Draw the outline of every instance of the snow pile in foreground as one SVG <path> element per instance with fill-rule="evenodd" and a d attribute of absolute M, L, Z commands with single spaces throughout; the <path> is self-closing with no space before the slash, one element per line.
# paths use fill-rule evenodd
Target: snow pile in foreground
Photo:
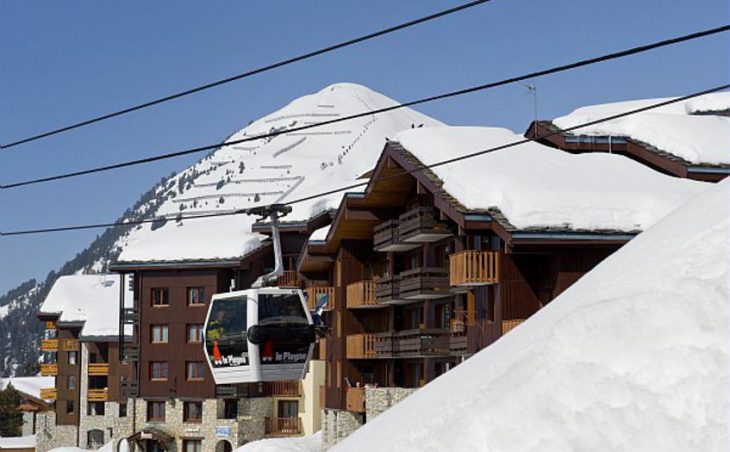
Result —
<path fill-rule="evenodd" d="M 36 435 L 28 435 L 30 436 L 14 437 L 0 437 L 0 450 L 7 449 L 23 449 L 28 448 L 33 449 L 36 445 Z"/>
<path fill-rule="evenodd" d="M 729 333 L 730 179 L 725 180 L 681 207 L 616 252 L 542 310 L 495 343 L 370 422 L 333 449 L 337 451 L 564 451 L 568 450 L 723 451 L 730 445 L 729 430 L 730 337 Z"/>
<path fill-rule="evenodd" d="M 630 137 L 651 144 L 659 149 L 683 158 L 693 163 L 718 164 L 730 164 L 730 118 L 714 115 L 696 115 L 692 113 L 726 110 L 730 109 L 730 92 L 711 94 L 610 121 L 579 129 L 572 133 L 579 135 L 605 135 Z M 669 100 L 668 98 L 621 102 L 590 106 L 579 108 L 568 115 L 554 119 L 553 123 L 562 129 Z"/>
<path fill-rule="evenodd" d="M 59 448 L 55 448 L 50 450 L 49 452 L 85 452 L 89 450 L 76 447 L 61 447 Z M 117 440 L 109 442 L 100 448 L 95 450 L 97 452 L 114 452 L 113 443 Z M 129 450 L 128 447 L 127 440 L 121 442 L 119 449 L 119 452 L 126 452 Z"/>
<path fill-rule="evenodd" d="M 271 439 L 265 439 L 252 442 L 234 450 L 234 452 L 321 452 L 321 431 L 311 435 L 302 437 L 298 437 Z"/>
<path fill-rule="evenodd" d="M 15 389 L 23 393 L 31 396 L 40 399 L 40 392 L 42 388 L 47 388 L 54 387 L 55 383 L 55 377 L 33 376 L 35 377 L 17 377 L 0 379 L 0 390 L 4 390 L 8 384 L 12 384 Z"/>
<path fill-rule="evenodd" d="M 610 230 L 629 231 L 644 230 L 682 203 L 708 187 L 705 183 L 663 175 L 641 164 L 622 156 L 596 153 L 576 155 L 559 151 L 536 143 L 527 143 L 522 145 L 493 152 L 446 165 L 434 167 L 432 171 L 444 182 L 443 188 L 469 209 L 498 208 L 517 229 L 555 227 L 565 227 L 577 230 Z M 518 141 L 523 138 L 506 129 L 479 127 L 427 127 L 400 132 L 395 139 L 425 165 Z"/>

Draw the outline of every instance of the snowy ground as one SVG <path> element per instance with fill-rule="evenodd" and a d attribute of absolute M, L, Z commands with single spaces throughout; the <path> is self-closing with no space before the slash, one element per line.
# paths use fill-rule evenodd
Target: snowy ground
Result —
<path fill-rule="evenodd" d="M 303 437 L 289 438 L 267 439 L 252 442 L 234 450 L 234 452 L 321 452 L 321 436 L 319 432 L 312 435 Z"/>
<path fill-rule="evenodd" d="M 7 449 L 34 448 L 35 448 L 36 444 L 36 438 L 34 434 L 29 436 L 15 437 L 0 437 L 0 450 Z"/>
<path fill-rule="evenodd" d="M 726 451 L 730 445 L 729 431 L 730 401 L 729 268 L 730 244 L 730 178 L 682 206 L 614 254 L 533 317 L 495 343 L 356 431 L 332 451 L 613 451 Z"/>

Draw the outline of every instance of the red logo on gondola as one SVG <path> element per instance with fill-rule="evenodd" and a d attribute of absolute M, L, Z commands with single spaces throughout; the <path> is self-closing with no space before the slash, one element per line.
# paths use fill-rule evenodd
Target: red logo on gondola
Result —
<path fill-rule="evenodd" d="M 271 362 L 273 359 L 274 354 L 273 351 L 273 344 L 271 340 L 269 340 L 265 343 L 264 348 L 262 354 L 262 361 L 267 362 Z"/>
<path fill-rule="evenodd" d="M 213 357 L 214 361 L 220 362 L 221 360 L 221 354 L 218 345 L 218 341 L 214 341 L 213 350 Z"/>

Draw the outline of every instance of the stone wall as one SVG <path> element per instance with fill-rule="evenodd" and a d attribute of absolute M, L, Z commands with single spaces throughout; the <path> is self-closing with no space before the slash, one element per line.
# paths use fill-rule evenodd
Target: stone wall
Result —
<path fill-rule="evenodd" d="M 366 420 L 370 421 L 394 405 L 406 398 L 417 390 L 417 388 L 401 388 L 391 387 L 371 388 L 367 387 L 365 391 Z"/>
<path fill-rule="evenodd" d="M 327 450 L 332 447 L 340 441 L 348 436 L 360 427 L 364 423 L 363 415 L 345 410 L 327 409 L 323 409 L 321 418 L 322 420 L 322 449 Z"/>
<path fill-rule="evenodd" d="M 23 412 L 22 436 L 27 436 L 35 434 L 35 412 Z"/>
<path fill-rule="evenodd" d="M 54 411 L 46 411 L 37 415 L 36 452 L 46 452 L 54 448 L 61 447 L 70 447 L 77 446 L 78 432 L 78 427 L 71 425 L 56 425 L 56 417 Z"/>

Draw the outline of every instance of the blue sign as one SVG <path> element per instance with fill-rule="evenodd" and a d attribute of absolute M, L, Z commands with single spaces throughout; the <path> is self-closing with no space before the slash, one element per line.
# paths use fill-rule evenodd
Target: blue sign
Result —
<path fill-rule="evenodd" d="M 229 426 L 220 426 L 216 427 L 216 436 L 219 437 L 223 437 L 225 438 L 230 437 L 231 433 L 231 427 Z"/>

